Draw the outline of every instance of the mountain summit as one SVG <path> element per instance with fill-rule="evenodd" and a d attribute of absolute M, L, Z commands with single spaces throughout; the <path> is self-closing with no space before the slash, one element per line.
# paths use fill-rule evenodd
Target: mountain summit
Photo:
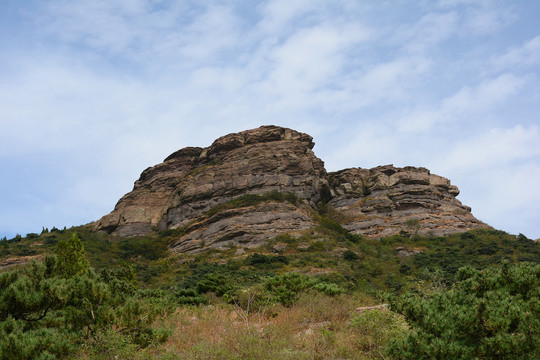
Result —
<path fill-rule="evenodd" d="M 97 229 L 125 237 L 143 235 L 156 231 L 178 229 L 179 237 L 173 249 L 183 252 L 197 252 L 209 247 L 222 248 L 232 245 L 249 247 L 259 245 L 266 240 L 285 233 L 293 235 L 316 226 L 317 209 L 324 208 L 349 231 L 369 237 L 379 237 L 397 234 L 403 231 L 439 236 L 488 226 L 475 218 L 469 208 L 455 198 L 460 192 L 448 179 L 430 173 L 429 169 L 412 167 L 397 168 L 391 165 L 380 166 L 372 169 L 353 168 L 327 173 L 323 161 L 316 157 L 312 150 L 314 143 L 311 136 L 291 129 L 274 126 L 263 126 L 258 128 L 220 137 L 207 148 L 189 147 L 176 151 L 159 164 L 144 170 L 131 191 L 119 200 L 114 210 L 96 223 Z"/>

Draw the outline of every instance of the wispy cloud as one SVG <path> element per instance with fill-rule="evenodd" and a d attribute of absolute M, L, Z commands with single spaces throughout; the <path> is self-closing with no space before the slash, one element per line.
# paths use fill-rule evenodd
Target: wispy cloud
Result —
<path fill-rule="evenodd" d="M 513 233 L 524 233 L 530 236 L 536 236 L 536 219 L 540 209 L 540 192 L 536 191 L 536 180 L 540 173 L 540 130 L 538 126 L 524 127 L 518 125 L 511 128 L 494 128 L 485 133 L 470 137 L 466 140 L 457 143 L 455 147 L 446 154 L 439 157 L 435 161 L 440 171 L 454 175 L 452 180 L 467 185 L 462 187 L 462 198 L 481 219 Z"/>
<path fill-rule="evenodd" d="M 538 126 L 525 127 L 518 125 L 511 128 L 497 128 L 491 129 L 487 132 L 463 141 L 458 142 L 455 147 L 441 162 L 448 172 L 458 170 L 462 172 L 483 171 L 492 168 L 498 168 L 530 161 L 534 162 L 540 158 L 540 130 Z"/>
<path fill-rule="evenodd" d="M 508 101 L 511 97 L 516 95 L 526 82 L 526 78 L 519 77 L 509 73 L 505 73 L 495 78 L 484 81 L 474 87 L 466 86 L 462 88 L 456 93 L 440 101 L 437 107 L 416 109 L 399 120 L 399 130 L 406 132 L 421 132 L 430 131 L 435 126 L 446 123 L 470 123 L 470 127 L 474 127 L 474 122 L 481 121 L 479 117 L 489 116 Z"/>
<path fill-rule="evenodd" d="M 497 68 L 505 69 L 517 67 L 525 67 L 540 64 L 540 35 L 526 41 L 523 45 L 516 47 L 510 49 L 502 55 L 494 57 L 492 61 Z"/>
<path fill-rule="evenodd" d="M 5 45 L 0 63 L 0 123 L 0 158 L 13 173 L 45 163 L 62 162 L 67 166 L 41 166 L 41 186 L 14 180 L 4 186 L 24 195 L 0 208 L 0 230 L 11 224 L 49 225 L 74 224 L 90 221 L 111 210 L 116 200 L 129 190 L 140 172 L 182 146 L 205 146 L 222 134 L 272 123 L 312 133 L 317 143 L 316 151 L 331 169 L 348 166 L 371 166 L 392 162 L 398 165 L 431 165 L 450 178 L 456 176 L 465 194 L 478 183 L 459 176 L 482 165 L 486 174 L 495 169 L 515 169 L 515 163 L 523 164 L 515 180 L 517 184 L 538 157 L 533 142 L 539 137 L 533 114 L 540 110 L 534 99 L 538 91 L 539 33 L 524 32 L 520 5 L 508 2 L 471 0 L 358 2 L 343 0 L 234 2 L 124 0 L 80 2 L 56 0 L 45 2 L 17 2 L 16 24 L 0 33 L 0 42 Z M 81 207 L 76 218 L 68 209 L 73 202 Z M 498 43 L 504 29 L 506 41 Z M 46 193 L 55 193 L 52 201 Z M 503 204 L 498 214 L 505 214 Z"/>

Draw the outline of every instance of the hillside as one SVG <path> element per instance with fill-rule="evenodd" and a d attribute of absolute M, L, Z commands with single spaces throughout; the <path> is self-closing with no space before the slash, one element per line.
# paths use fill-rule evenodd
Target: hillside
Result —
<path fill-rule="evenodd" d="M 66 229 L 45 229 L 40 233 L 0 240 L 0 360 L 55 359 L 406 359 L 533 358 L 540 349 L 540 292 L 540 243 L 493 229 L 475 219 L 469 209 L 455 198 L 460 191 L 448 181 L 424 168 L 381 166 L 371 169 L 353 168 L 327 174 L 323 162 L 314 155 L 312 137 L 287 129 L 270 126 L 222 137 L 207 148 L 184 148 L 167 157 L 164 162 L 144 171 L 131 192 L 121 198 L 113 211 L 95 223 Z"/>
<path fill-rule="evenodd" d="M 47 349 L 57 358 L 98 359 L 130 358 L 135 359 L 232 359 L 319 358 L 365 359 L 402 358 L 385 355 L 390 342 L 408 335 L 404 317 L 388 310 L 360 310 L 384 303 L 398 303 L 395 295 L 419 294 L 427 298 L 445 293 L 454 287 L 460 268 L 467 265 L 486 270 L 506 261 L 513 264 L 540 263 L 540 245 L 522 236 L 513 236 L 497 230 L 482 229 L 440 237 L 426 237 L 404 232 L 400 235 L 371 239 L 352 234 L 336 222 L 319 214 L 315 228 L 303 231 L 300 236 L 280 235 L 257 247 L 247 248 L 232 246 L 226 249 L 212 249 L 196 254 L 174 252 L 169 249 L 179 236 L 173 232 L 126 238 L 95 231 L 90 225 L 62 230 L 56 229 L 0 242 L 0 330 L 6 340 L 16 335 L 27 346 L 31 333 L 27 331 L 64 329 L 66 315 L 79 317 L 66 335 L 65 347 L 53 348 L 38 341 L 32 351 L 18 357 L 0 357 L 0 359 L 29 359 Z M 50 270 L 34 274 L 40 267 L 20 264 L 32 259 L 49 265 L 47 254 L 58 254 L 58 245 L 68 241 L 77 232 L 92 268 L 88 273 L 64 280 Z M 20 331 L 13 333 L 5 316 L 10 304 L 30 312 L 18 321 Z M 0 350 L 19 345 L 0 341 Z M 13 286 L 22 287 L 25 291 L 14 297 Z M 55 306 L 49 311 L 42 307 L 51 301 Z M 50 337 L 42 337 L 47 344 L 57 344 Z M 34 318 L 45 317 L 37 322 L 26 320 L 27 316 Z M 23 294 L 33 295 L 27 304 Z M 30 278 L 37 282 L 28 289 Z M 62 295 L 69 288 L 70 296 Z M 73 284 L 65 288 L 65 281 Z M 117 331 L 127 327 L 130 331 Z"/>

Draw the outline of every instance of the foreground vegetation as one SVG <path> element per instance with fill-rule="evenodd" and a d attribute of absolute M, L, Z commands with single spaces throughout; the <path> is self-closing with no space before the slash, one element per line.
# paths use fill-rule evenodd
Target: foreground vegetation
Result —
<path fill-rule="evenodd" d="M 124 239 L 93 231 L 85 226 L 61 230 L 56 228 L 0 241 L 0 265 L 16 264 L 0 269 L 0 359 L 383 359 L 534 359 L 540 351 L 540 245 L 521 235 L 515 236 L 494 230 L 480 230 L 443 237 L 420 237 L 403 231 L 400 235 L 372 241 L 349 233 L 333 220 L 321 214 L 318 226 L 297 236 L 282 235 L 255 249 L 212 250 L 196 255 L 172 254 L 168 247 L 181 234 L 181 230 L 144 237 Z M 267 201 L 258 196 L 241 201 Z M 390 304 L 372 309 L 359 309 L 381 304 Z M 280 198 L 274 201 L 296 201 L 292 198 Z M 239 205 L 230 203 L 223 208 Z"/>

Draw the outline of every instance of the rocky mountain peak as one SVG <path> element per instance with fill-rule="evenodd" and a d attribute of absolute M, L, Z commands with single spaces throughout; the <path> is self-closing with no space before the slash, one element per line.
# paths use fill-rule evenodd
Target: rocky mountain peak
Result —
<path fill-rule="evenodd" d="M 179 150 L 167 157 L 164 162 L 144 170 L 140 177 L 135 183 L 133 191 L 122 197 L 112 212 L 101 219 L 96 226 L 100 229 L 123 236 L 143 235 L 157 228 L 161 230 L 183 226 L 215 206 L 244 194 L 259 194 L 275 191 L 293 194 L 314 207 L 319 200 L 319 189 L 322 183 L 326 183 L 324 163 L 311 152 L 314 145 L 312 136 L 289 129 L 275 126 L 263 126 L 259 128 L 231 134 L 219 138 L 206 148 L 190 147 Z"/>
<path fill-rule="evenodd" d="M 286 141 L 297 141 L 304 144 L 308 149 L 312 149 L 314 146 L 313 138 L 305 133 L 301 133 L 291 129 L 270 125 L 268 126 L 264 126 L 254 129 L 226 135 L 216 139 L 208 149 L 202 152 L 201 156 L 210 158 L 211 159 L 222 156 L 227 152 L 249 145 Z"/>
<path fill-rule="evenodd" d="M 222 247 L 230 245 L 255 246 L 282 233 L 297 234 L 316 225 L 315 214 L 318 205 L 325 203 L 343 215 L 343 226 L 353 232 L 371 237 L 377 237 L 395 234 L 405 230 L 441 235 L 486 226 L 473 217 L 468 207 L 464 206 L 455 198 L 460 191 L 448 179 L 430 173 L 429 169 L 412 167 L 399 168 L 389 165 L 369 169 L 355 168 L 327 173 L 322 162 L 312 151 L 314 144 L 312 136 L 291 129 L 275 126 L 263 126 L 255 129 L 229 134 L 217 139 L 207 148 L 187 147 L 174 152 L 161 163 L 144 170 L 131 191 L 119 200 L 114 210 L 96 223 L 98 229 L 122 236 L 144 235 L 159 230 L 182 228 L 184 233 L 174 246 L 177 251 L 200 251 L 210 247 Z M 415 229 L 410 229 L 412 224 L 418 225 Z"/>

